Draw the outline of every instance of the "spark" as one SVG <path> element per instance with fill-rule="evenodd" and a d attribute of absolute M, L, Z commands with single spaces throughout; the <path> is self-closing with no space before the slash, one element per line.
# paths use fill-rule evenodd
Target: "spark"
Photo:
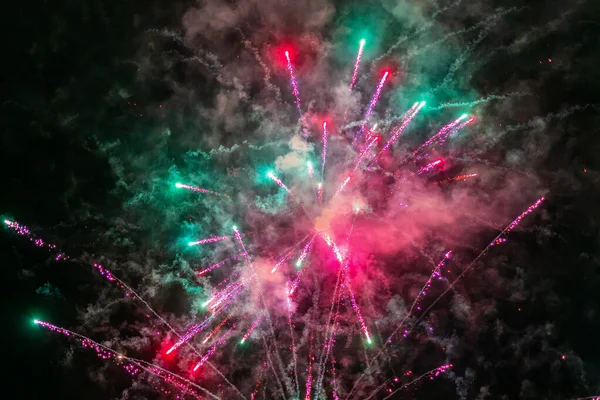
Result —
<path fill-rule="evenodd" d="M 327 154 L 327 147 L 328 137 L 327 126 L 327 122 L 323 122 L 323 129 L 322 138 L 323 146 L 321 154 L 321 160 L 322 158 L 321 167 L 321 177 L 324 177 L 324 171 L 326 162 Z"/>
<path fill-rule="evenodd" d="M 294 196 L 293 194 L 287 186 L 277 177 L 272 173 L 274 172 L 268 172 L 267 175 L 270 179 L 274 181 L 277 185 L 284 189 L 289 195 L 293 197 Z"/>
<path fill-rule="evenodd" d="M 204 239 L 196 241 L 190 242 L 189 241 L 188 246 L 194 246 L 202 244 L 213 243 L 225 240 L 231 239 L 233 237 L 229 236 L 218 236 L 214 237 L 211 237 Z"/>
<path fill-rule="evenodd" d="M 222 196 L 230 200 L 232 200 L 230 196 L 229 195 L 216 192 L 210 190 L 197 187 L 177 182 L 175 185 L 176 188 L 181 188 L 196 192 L 214 195 L 217 196 Z"/>
<path fill-rule="evenodd" d="M 301 123 L 303 127 L 304 135 L 307 136 L 309 135 L 304 126 L 304 118 L 303 113 L 301 107 L 300 93 L 298 88 L 298 84 L 295 76 L 293 66 L 290 59 L 289 51 L 285 50 L 285 54 L 287 62 L 287 67 L 290 77 L 292 88 L 292 92 L 295 98 L 295 103 L 297 107 L 300 117 Z"/>
<path fill-rule="evenodd" d="M 248 330 L 243 336 L 241 340 L 242 345 L 250 336 L 255 329 L 259 324 L 262 318 L 262 316 L 259 316 L 259 317 L 255 319 Z"/>
<path fill-rule="evenodd" d="M 353 89 L 355 85 L 358 74 L 361 58 L 363 51 L 364 46 L 366 42 L 365 39 L 361 39 L 359 44 L 359 48 L 358 52 L 354 66 L 354 71 L 352 76 L 350 85 L 350 89 Z"/>
<path fill-rule="evenodd" d="M 363 133 L 366 126 L 369 122 L 371 116 L 376 105 L 378 101 L 385 82 L 390 72 L 386 71 L 382 77 L 370 102 L 364 117 L 364 121 L 360 129 L 355 136 L 353 143 L 357 143 L 356 142 L 359 136 Z"/>

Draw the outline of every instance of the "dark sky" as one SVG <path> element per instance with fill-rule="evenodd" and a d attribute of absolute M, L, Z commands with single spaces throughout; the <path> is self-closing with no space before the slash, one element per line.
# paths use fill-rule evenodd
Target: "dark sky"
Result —
<path fill-rule="evenodd" d="M 234 254 L 236 243 L 190 250 L 184 244 L 191 239 L 226 234 L 234 222 L 251 235 L 245 238 L 257 260 L 271 260 L 305 234 L 308 223 L 299 207 L 285 206 L 284 194 L 255 177 L 272 167 L 295 189 L 303 188 L 295 160 L 306 156 L 319 164 L 321 144 L 316 122 L 330 117 L 332 134 L 330 160 L 332 181 L 344 173 L 350 155 L 342 127 L 345 109 L 359 121 L 383 69 L 393 71 L 371 121 L 382 120 L 386 141 L 392 119 L 423 98 L 428 102 L 412 128 L 380 167 L 392 171 L 394 183 L 378 170 L 350 192 L 370 206 L 370 215 L 357 219 L 353 281 L 368 324 L 388 337 L 445 249 L 455 249 L 451 277 L 456 277 L 484 249 L 488 242 L 542 194 L 547 200 L 508 236 L 508 242 L 484 255 L 453 291 L 415 322 L 414 330 L 404 344 L 393 344 L 390 359 L 356 398 L 366 398 L 383 380 L 412 370 L 416 375 L 446 362 L 454 365 L 452 372 L 414 385 L 391 398 L 422 399 L 569 399 L 600 394 L 600 206 L 599 167 L 600 3 L 593 1 L 381 1 L 377 2 L 265 1 L 78 2 L 62 0 L 37 4 L 20 4 L 8 16 L 3 59 L 0 150 L 2 178 L 0 214 L 28 226 L 37 235 L 57 244 L 73 259 L 61 262 L 8 229 L 0 230 L 0 260 L 3 268 L 2 313 L 4 320 L 4 391 L 20 399 L 164 399 L 143 379 L 135 383 L 120 369 L 67 339 L 32 325 L 33 317 L 76 330 L 139 357 L 182 371 L 184 362 L 155 358 L 165 342 L 150 335 L 155 330 L 172 339 L 157 321 L 144 319 L 146 311 L 104 280 L 88 265 L 100 261 L 137 289 L 181 332 L 202 315 L 197 309 L 209 289 L 237 268 L 199 281 L 193 272 Z M 408 167 L 400 161 L 429 136 L 465 111 L 477 120 L 449 144 L 431 152 L 445 158 L 444 170 L 391 195 L 389 190 Z M 295 329 L 305 366 L 311 330 L 322 333 L 325 311 L 336 276 L 315 268 L 305 276 Z M 336 352 L 345 395 L 364 367 L 364 350 L 350 302 L 346 299 Z M 227 347 L 213 360 L 248 399 L 265 356 L 257 339 L 253 351 Z M 298 115 L 281 51 L 291 47 L 311 138 L 299 140 Z M 188 196 L 172 189 L 178 180 L 234 196 L 234 207 L 221 198 Z M 285 343 L 288 328 L 275 281 L 265 283 L 273 302 L 276 334 Z M 246 305 L 231 307 L 235 329 L 245 333 L 256 309 L 249 294 Z M 360 37 L 367 39 L 358 86 L 352 94 L 346 91 Z M 225 399 L 234 397 L 220 378 L 206 373 L 206 385 Z M 434 186 L 434 181 L 476 171 L 477 180 Z M 324 212 L 337 216 L 340 232 L 347 232 L 350 219 L 341 216 L 337 202 Z M 265 398 L 279 398 L 274 381 L 267 378 Z M 315 258 L 328 252 L 325 244 L 315 244 Z M 404 215 L 396 208 L 400 199 L 411 205 Z M 428 336 L 426 323 L 436 327 L 436 333 Z M 182 353 L 181 359 L 190 364 L 194 356 Z M 447 287 L 432 287 L 438 295 Z"/>

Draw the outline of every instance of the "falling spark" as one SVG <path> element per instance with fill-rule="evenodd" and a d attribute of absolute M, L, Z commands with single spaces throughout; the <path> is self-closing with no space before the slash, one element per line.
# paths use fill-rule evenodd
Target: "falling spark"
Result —
<path fill-rule="evenodd" d="M 6 219 L 2 222 L 9 228 L 15 231 L 17 234 L 26 238 L 36 246 L 41 248 L 45 248 L 51 251 L 57 250 L 57 246 L 55 244 L 49 243 L 31 233 L 31 231 L 24 225 L 19 224 L 18 222 Z M 56 261 L 65 260 L 70 258 L 67 255 L 59 251 L 57 251 L 55 258 Z"/>
<path fill-rule="evenodd" d="M 324 183 L 320 182 L 318 184 L 318 190 L 317 192 L 318 196 L 318 200 L 319 204 L 322 204 L 323 200 L 323 184 Z"/>
<path fill-rule="evenodd" d="M 231 329 L 230 329 L 216 341 L 195 366 L 193 369 L 193 372 L 197 371 L 199 367 L 201 367 L 208 359 L 208 358 L 214 354 L 218 346 L 226 344 L 226 340 L 225 339 L 227 336 L 231 331 Z"/>
<path fill-rule="evenodd" d="M 202 276 L 207 273 L 210 272 L 215 269 L 220 267 L 226 263 L 233 260 L 233 261 L 238 260 L 238 257 L 229 257 L 231 258 L 227 258 L 220 262 L 209 266 L 204 269 L 200 270 L 197 272 L 198 276 Z"/>
<path fill-rule="evenodd" d="M 412 120 L 423 107 L 426 103 L 423 101 L 419 103 L 415 103 L 411 108 L 405 115 L 401 123 L 397 128 L 393 130 L 390 138 L 387 142 L 382 149 L 379 154 L 383 153 L 386 150 L 393 144 L 404 130 L 409 124 Z"/>
<path fill-rule="evenodd" d="M 295 103 L 297 107 L 300 117 L 301 122 L 303 127 L 303 131 L 305 136 L 309 136 L 304 125 L 304 117 L 302 112 L 301 105 L 300 94 L 298 88 L 298 84 L 295 76 L 293 67 L 290 58 L 289 53 L 286 49 L 285 54 L 287 62 L 287 68 L 289 73 L 294 97 L 295 95 Z"/>
<path fill-rule="evenodd" d="M 417 155 L 420 151 L 434 143 L 441 140 L 441 138 L 446 137 L 447 134 L 463 120 L 469 116 L 464 114 L 457 119 L 449 124 L 444 126 L 433 136 L 429 139 L 413 152 L 413 155 Z"/>
<path fill-rule="evenodd" d="M 312 178 L 314 174 L 314 170 L 311 162 L 309 160 L 307 163 L 307 169 L 309 177 L 311 177 Z"/>
<path fill-rule="evenodd" d="M 380 81 L 372 98 L 370 102 L 367 110 L 365 114 L 364 121 L 360 129 L 355 136 L 353 143 L 357 143 L 356 142 L 359 136 L 363 133 L 366 126 L 368 124 L 374 108 L 378 101 L 383 87 L 389 72 L 386 71 Z"/>
<path fill-rule="evenodd" d="M 289 195 L 293 197 L 294 196 L 293 194 L 287 186 L 278 178 L 271 172 L 268 172 L 267 176 L 272 180 L 279 186 L 285 190 Z"/>
<path fill-rule="evenodd" d="M 198 399 L 203 397 L 191 387 L 199 390 L 214 399 L 220 399 L 218 397 L 203 387 L 187 379 L 160 367 L 142 360 L 127 356 L 116 351 L 85 336 L 47 322 L 35 319 L 34 324 L 43 327 L 72 339 L 76 340 L 84 347 L 93 349 L 98 357 L 104 360 L 112 360 L 115 364 L 120 365 L 129 373 L 134 376 L 138 375 L 142 370 L 155 376 L 186 394 L 192 395 Z"/>
<path fill-rule="evenodd" d="M 416 174 L 419 175 L 426 173 L 430 171 L 438 165 L 442 163 L 442 160 L 438 159 L 426 165 L 418 170 Z"/>
<path fill-rule="evenodd" d="M 334 199 L 341 193 L 348 183 L 350 181 L 351 177 L 349 175 L 344 181 L 340 187 L 334 195 L 333 198 Z"/>
<path fill-rule="evenodd" d="M 321 177 L 324 177 L 324 170 L 326 162 L 327 152 L 328 133 L 327 130 L 327 122 L 323 122 L 323 131 L 322 138 L 323 146 L 321 156 L 322 161 L 321 166 Z"/>
<path fill-rule="evenodd" d="M 167 355 L 170 354 L 197 334 L 205 328 L 211 320 L 213 318 L 214 314 L 206 317 L 202 322 L 195 324 L 191 327 L 188 330 L 166 353 Z"/>
<path fill-rule="evenodd" d="M 255 329 L 259 324 L 262 318 L 262 316 L 259 316 L 259 317 L 255 319 L 246 333 L 242 338 L 241 341 L 242 344 L 247 340 Z"/>
<path fill-rule="evenodd" d="M 353 89 L 355 85 L 358 74 L 361 58 L 363 51 L 363 50 L 365 43 L 365 39 L 361 39 L 359 48 L 358 52 L 354 66 L 354 71 L 352 76 L 350 85 L 350 89 Z"/>
<path fill-rule="evenodd" d="M 215 237 L 211 237 L 197 241 L 190 242 L 189 241 L 188 246 L 194 246 L 202 244 L 213 243 L 233 238 L 230 236 L 217 236 Z"/>
<path fill-rule="evenodd" d="M 464 181 L 469 178 L 472 178 L 478 176 L 477 172 L 472 174 L 469 174 L 461 175 L 453 177 L 438 181 L 434 182 L 434 184 L 442 184 L 457 181 Z"/>
<path fill-rule="evenodd" d="M 542 197 L 535 202 L 535 203 L 530 206 L 514 220 L 511 223 L 499 236 L 490 243 L 490 246 L 492 246 L 505 242 L 506 238 L 502 237 L 508 235 L 521 221 L 524 217 L 532 212 L 539 207 L 546 197 Z"/>
<path fill-rule="evenodd" d="M 176 188 L 181 188 L 196 192 L 214 195 L 217 196 L 222 196 L 227 198 L 230 200 L 232 200 L 230 196 L 229 195 L 216 192 L 210 190 L 197 187 L 184 184 L 178 182 L 178 183 L 175 184 Z"/>

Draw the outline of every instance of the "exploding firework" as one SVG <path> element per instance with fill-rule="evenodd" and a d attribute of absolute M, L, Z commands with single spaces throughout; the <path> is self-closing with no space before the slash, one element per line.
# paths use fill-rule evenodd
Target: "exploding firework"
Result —
<path fill-rule="evenodd" d="M 111 346 L 44 321 L 34 323 L 74 340 L 125 369 L 136 382 L 151 382 L 152 387 L 175 398 L 256 398 L 262 390 L 265 398 L 306 399 L 337 398 L 362 399 L 392 395 L 452 371 L 451 354 L 443 353 L 435 363 L 417 371 L 394 360 L 410 352 L 416 341 L 435 343 L 436 330 L 444 330 L 439 318 L 435 318 L 435 307 L 446 300 L 445 295 L 476 266 L 476 262 L 508 239 L 510 233 L 545 200 L 543 196 L 520 214 L 514 208 L 498 217 L 505 227 L 499 234 L 479 227 L 477 234 L 490 236 L 491 242 L 474 258 L 459 241 L 473 233 L 465 229 L 464 218 L 475 220 L 490 213 L 497 204 L 487 205 L 461 191 L 460 185 L 443 185 L 481 175 L 464 173 L 468 165 L 453 164 L 459 174 L 449 178 L 439 175 L 449 164 L 440 155 L 454 156 L 448 147 L 462 130 L 476 129 L 474 119 L 466 114 L 439 122 L 429 139 L 417 134 L 426 102 L 413 97 L 398 117 L 385 117 L 378 110 L 390 86 L 392 71 L 385 70 L 368 88 L 359 78 L 365 41 L 361 39 L 353 68 L 344 85 L 349 97 L 358 92 L 370 96 L 365 107 L 354 115 L 345 108 L 332 103 L 328 123 L 321 119 L 313 131 L 309 122 L 317 117 L 301 103 L 302 69 L 296 68 L 288 50 L 283 53 L 293 101 L 293 123 L 288 128 L 291 153 L 272 155 L 270 170 L 240 165 L 247 175 L 215 173 L 210 187 L 206 178 L 199 184 L 210 189 L 179 183 L 164 185 L 186 190 L 168 194 L 189 206 L 184 213 L 204 212 L 183 249 L 177 249 L 177 258 L 205 257 L 207 267 L 173 271 L 163 267 L 137 280 L 142 287 L 136 291 L 125 281 L 128 271 L 113 271 L 95 262 L 89 265 L 146 313 L 148 318 L 136 329 L 147 345 L 161 348 L 149 361 L 124 355 L 130 342 L 110 337 Z M 177 317 L 156 300 L 164 282 L 179 282 L 193 301 L 186 317 Z M 39 247 L 52 252 L 57 261 L 84 263 L 84 258 L 66 255 L 19 223 L 6 218 L 4 225 Z M 426 271 L 434 257 L 433 272 L 409 287 L 402 287 L 403 277 Z M 225 235 L 212 237 L 206 227 L 217 224 Z M 279 113 L 291 116 L 289 104 L 283 101 L 276 106 Z M 408 150 L 397 145 L 401 137 L 410 133 Z M 460 202 L 449 198 L 444 189 L 462 195 Z M 320 159 L 320 168 L 314 169 L 311 159 Z M 184 181 L 194 183 L 194 175 L 191 171 Z M 391 259 L 404 257 L 404 265 Z M 375 134 L 374 121 L 382 135 Z"/>

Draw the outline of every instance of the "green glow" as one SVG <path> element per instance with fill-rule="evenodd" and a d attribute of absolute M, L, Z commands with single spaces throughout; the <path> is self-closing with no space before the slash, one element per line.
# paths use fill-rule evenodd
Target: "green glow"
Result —
<path fill-rule="evenodd" d="M 238 229 L 236 225 L 233 225 L 232 228 L 234 231 L 237 231 Z"/>
<path fill-rule="evenodd" d="M 312 168 L 312 164 L 311 161 L 307 161 L 307 166 L 310 168 Z"/>
<path fill-rule="evenodd" d="M 272 171 L 268 171 L 267 175 L 269 178 L 273 178 L 274 176 L 273 172 Z"/>
<path fill-rule="evenodd" d="M 295 263 L 296 267 L 300 267 L 301 266 L 301 262 L 299 260 Z"/>
<path fill-rule="evenodd" d="M 40 321 L 36 319 L 34 319 L 33 322 L 33 324 L 37 324 L 36 325 L 40 323 Z"/>
<path fill-rule="evenodd" d="M 464 113 L 466 114 L 462 114 L 460 118 L 460 119 L 464 119 L 468 117 L 468 114 Z"/>
<path fill-rule="evenodd" d="M 183 187 L 183 183 L 182 185 L 180 182 L 176 182 L 178 183 L 175 183 L 175 187 L 179 188 Z"/>
<path fill-rule="evenodd" d="M 425 101 L 421 101 L 420 106 L 421 107 L 422 107 L 427 103 Z"/>
<path fill-rule="evenodd" d="M 364 38 L 360 40 L 360 46 L 364 46 L 366 42 L 366 41 Z"/>

